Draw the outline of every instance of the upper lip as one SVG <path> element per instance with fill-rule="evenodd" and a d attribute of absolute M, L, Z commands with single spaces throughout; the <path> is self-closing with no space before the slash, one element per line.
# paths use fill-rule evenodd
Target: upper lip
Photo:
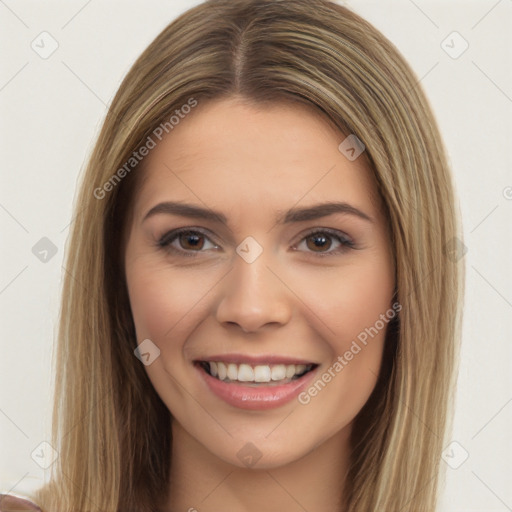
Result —
<path fill-rule="evenodd" d="M 283 364 L 288 365 L 295 364 L 297 365 L 301 364 L 308 365 L 310 364 L 314 365 L 319 364 L 312 361 L 290 356 L 284 356 L 272 354 L 266 355 L 254 355 L 232 353 L 228 354 L 223 354 L 207 356 L 197 361 L 208 361 L 206 362 L 217 361 L 238 364 L 247 364 L 251 365 L 266 364 Z"/>

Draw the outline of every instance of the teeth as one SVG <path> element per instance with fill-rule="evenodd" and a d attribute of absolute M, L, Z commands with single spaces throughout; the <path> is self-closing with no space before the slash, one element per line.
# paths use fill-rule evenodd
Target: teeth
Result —
<path fill-rule="evenodd" d="M 265 382 L 290 380 L 294 377 L 312 369 L 313 365 L 306 365 L 302 364 L 296 365 L 286 365 L 282 364 L 270 365 L 258 365 L 253 367 L 248 364 L 242 364 L 238 365 L 233 363 L 215 362 L 208 362 L 209 366 L 209 371 L 212 376 L 224 381 L 257 382 Z"/>
<path fill-rule="evenodd" d="M 218 374 L 217 377 L 221 380 L 225 380 L 227 376 L 227 369 L 225 364 L 223 363 L 217 363 L 217 370 Z"/>
<path fill-rule="evenodd" d="M 276 381 L 284 379 L 287 375 L 287 368 L 285 365 L 281 364 L 273 367 L 271 373 L 271 377 L 273 381 Z M 289 365 L 291 375 L 290 377 L 294 375 L 295 373 L 295 365 Z"/>
<path fill-rule="evenodd" d="M 285 374 L 287 378 L 291 378 L 295 373 L 296 370 L 295 365 L 290 365 L 286 367 Z"/>
<path fill-rule="evenodd" d="M 254 372 L 254 377 L 255 382 L 270 382 L 271 378 L 271 370 L 269 366 L 264 366 L 260 365 L 255 367 Z"/>
<path fill-rule="evenodd" d="M 303 373 L 306 369 L 306 365 L 300 364 L 302 365 L 296 365 L 296 373 L 299 374 Z"/>
<path fill-rule="evenodd" d="M 237 378 L 238 373 L 238 369 L 236 364 L 228 364 L 227 367 L 227 377 L 231 380 L 236 380 Z"/>
<path fill-rule="evenodd" d="M 235 372 L 235 376 L 232 380 L 237 380 L 245 382 L 254 382 L 255 378 L 254 377 L 254 371 L 251 366 L 250 366 L 246 364 L 241 364 L 238 369 L 238 379 Z M 236 365 L 232 364 L 235 368 L 236 370 Z"/>

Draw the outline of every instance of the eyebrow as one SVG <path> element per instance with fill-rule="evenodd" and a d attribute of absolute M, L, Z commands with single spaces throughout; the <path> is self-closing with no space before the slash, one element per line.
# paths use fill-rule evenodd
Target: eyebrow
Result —
<path fill-rule="evenodd" d="M 284 212 L 280 210 L 276 219 L 276 223 L 281 224 L 286 224 L 313 220 L 338 213 L 355 216 L 369 222 L 374 222 L 374 219 L 367 214 L 355 207 L 345 202 L 328 202 L 301 208 L 294 207 Z M 221 212 L 191 204 L 180 202 L 167 201 L 158 204 L 150 209 L 143 219 L 142 222 L 155 215 L 160 214 L 165 214 L 213 221 L 227 226 L 228 222 L 227 217 Z"/>

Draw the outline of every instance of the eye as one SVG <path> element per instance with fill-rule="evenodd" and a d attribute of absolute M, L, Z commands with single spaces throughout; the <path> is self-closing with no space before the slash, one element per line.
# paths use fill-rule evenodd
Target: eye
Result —
<path fill-rule="evenodd" d="M 199 253 L 208 250 L 217 250 L 221 248 L 218 245 L 211 241 L 207 234 L 200 229 L 182 228 L 168 232 L 157 242 L 157 246 L 169 252 L 190 257 L 195 257 Z M 307 252 L 323 256 L 343 253 L 356 247 L 353 241 L 346 235 L 340 231 L 324 228 L 311 231 L 304 236 L 298 245 L 293 247 L 294 250 L 304 250 L 299 249 L 301 245 L 305 244 Z"/>
<path fill-rule="evenodd" d="M 194 253 L 203 252 L 202 249 L 217 249 L 220 247 L 211 242 L 208 236 L 201 230 L 186 228 L 178 229 L 167 233 L 158 241 L 157 246 L 170 252 L 181 254 L 185 256 L 196 256 Z M 208 243 L 210 243 L 211 247 L 208 247 Z"/>
<path fill-rule="evenodd" d="M 355 248 L 355 244 L 348 236 L 341 232 L 334 230 L 325 228 L 321 229 L 317 229 L 308 233 L 302 238 L 300 243 L 295 247 L 299 248 L 303 243 L 307 248 L 307 252 L 315 253 L 321 256 L 339 254 Z M 333 246 L 334 250 L 330 250 Z"/>

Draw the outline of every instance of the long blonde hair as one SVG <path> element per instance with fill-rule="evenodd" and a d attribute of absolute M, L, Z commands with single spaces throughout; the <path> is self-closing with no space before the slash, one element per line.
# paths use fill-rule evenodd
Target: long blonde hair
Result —
<path fill-rule="evenodd" d="M 345 134 L 354 134 L 365 144 L 367 157 L 387 210 L 396 265 L 396 297 L 402 306 L 398 319 L 388 333 L 384 360 L 376 389 L 357 418 L 352 441 L 353 452 L 346 489 L 348 512 L 396 512 L 400 510 L 431 512 L 435 509 L 441 457 L 449 424 L 461 317 L 461 297 L 464 290 L 463 260 L 452 249 L 463 241 L 448 163 L 435 120 L 415 75 L 392 44 L 370 24 L 346 8 L 326 0 L 210 0 L 186 12 L 166 27 L 135 62 L 114 98 L 80 184 L 66 255 L 55 370 L 56 379 L 52 442 L 60 454 L 52 468 L 51 481 L 33 496 L 44 511 L 153 511 L 156 497 L 164 495 L 168 488 L 171 453 L 171 414 L 161 401 L 133 351 L 137 345 L 123 269 L 125 234 L 144 161 L 127 171 L 126 164 L 158 126 L 184 105 L 237 94 L 258 104 L 289 101 L 312 106 Z"/>

